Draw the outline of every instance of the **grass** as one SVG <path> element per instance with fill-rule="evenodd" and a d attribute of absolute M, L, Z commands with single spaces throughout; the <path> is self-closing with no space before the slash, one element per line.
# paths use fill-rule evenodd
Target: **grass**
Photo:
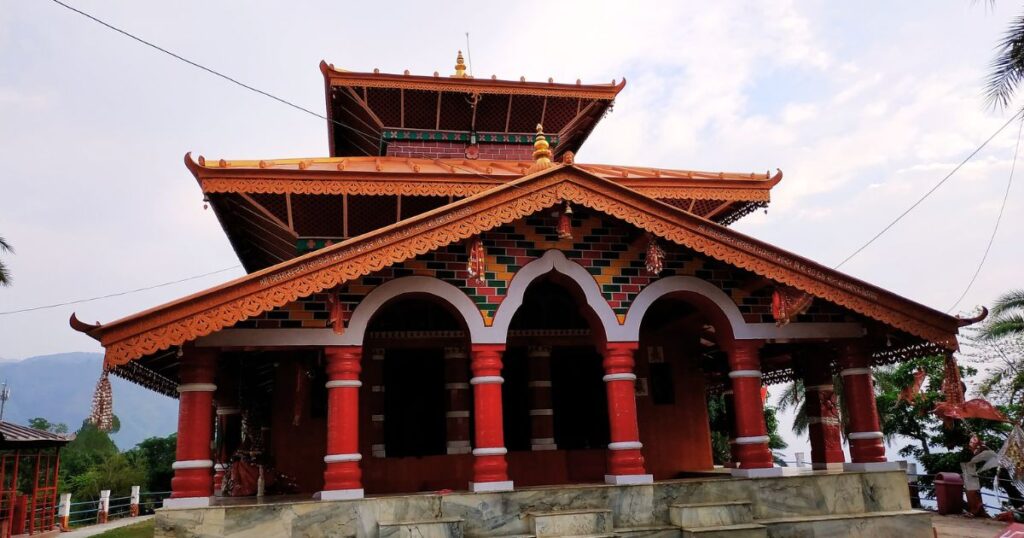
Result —
<path fill-rule="evenodd" d="M 154 534 L 154 527 L 155 523 L 153 519 L 140 523 L 110 530 L 96 536 L 95 538 L 151 538 Z"/>

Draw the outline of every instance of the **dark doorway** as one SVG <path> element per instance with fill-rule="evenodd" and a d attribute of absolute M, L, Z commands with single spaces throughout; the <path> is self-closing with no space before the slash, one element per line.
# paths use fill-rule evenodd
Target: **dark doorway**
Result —
<path fill-rule="evenodd" d="M 444 365 L 442 351 L 437 349 L 388 349 L 384 365 L 384 379 L 386 388 L 384 437 L 389 457 L 440 455 L 446 453 L 445 393 L 444 388 Z"/>
<path fill-rule="evenodd" d="M 602 357 L 591 348 L 555 348 L 552 353 L 551 366 L 552 370 L 553 402 L 556 443 L 560 449 L 604 449 L 609 442 L 609 428 L 607 410 L 607 399 L 603 379 Z"/>

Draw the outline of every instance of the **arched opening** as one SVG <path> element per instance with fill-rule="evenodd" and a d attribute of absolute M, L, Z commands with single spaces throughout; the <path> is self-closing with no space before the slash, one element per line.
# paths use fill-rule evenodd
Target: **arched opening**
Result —
<path fill-rule="evenodd" d="M 506 446 L 510 452 L 510 471 L 513 480 L 522 485 L 574 482 L 601 481 L 605 470 L 605 451 L 610 437 L 601 353 L 598 343 L 605 341 L 602 327 L 575 281 L 557 272 L 551 272 L 531 282 L 524 293 L 522 303 L 510 322 L 503 371 L 505 382 L 503 389 Z"/>
<path fill-rule="evenodd" d="M 708 306 L 705 299 L 691 292 L 675 292 L 658 297 L 644 313 L 639 328 L 639 350 L 636 356 L 638 422 L 648 470 L 658 479 L 678 478 L 689 473 L 710 470 L 714 464 L 707 398 L 706 375 L 717 368 L 718 341 L 728 330 Z"/>
<path fill-rule="evenodd" d="M 364 415 L 362 441 L 366 449 L 364 485 L 368 492 L 408 492 L 463 487 L 468 478 L 455 469 L 461 465 L 450 460 L 449 444 L 453 437 L 464 438 L 467 447 L 471 421 L 468 387 L 459 386 L 460 394 L 453 394 L 449 377 L 455 374 L 462 382 L 469 378 L 467 330 L 461 316 L 448 302 L 430 294 L 406 293 L 391 299 L 378 309 L 367 324 L 364 341 L 362 397 L 367 409 Z M 459 411 L 452 413 L 454 397 L 459 399 Z M 453 350 L 458 350 L 459 361 L 452 361 Z"/>

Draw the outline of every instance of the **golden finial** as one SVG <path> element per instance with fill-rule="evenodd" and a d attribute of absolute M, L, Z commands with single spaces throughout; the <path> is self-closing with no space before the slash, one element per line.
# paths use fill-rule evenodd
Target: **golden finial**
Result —
<path fill-rule="evenodd" d="M 461 50 L 459 50 L 457 56 L 457 61 L 455 67 L 455 74 L 451 76 L 454 78 L 469 78 L 466 72 L 466 67 L 463 56 Z"/>
<path fill-rule="evenodd" d="M 552 155 L 549 144 L 543 132 L 543 128 L 541 124 L 537 124 L 536 128 L 537 132 L 534 145 L 533 157 L 535 161 L 528 171 L 528 173 L 534 173 L 551 167 L 552 163 L 551 159 Z"/>

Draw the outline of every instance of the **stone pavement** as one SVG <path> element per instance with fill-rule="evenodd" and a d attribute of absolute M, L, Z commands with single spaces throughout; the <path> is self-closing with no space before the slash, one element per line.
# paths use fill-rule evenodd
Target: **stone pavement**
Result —
<path fill-rule="evenodd" d="M 932 520 L 937 538 L 993 538 L 997 536 L 1007 527 L 1008 523 L 985 519 L 970 518 L 958 516 L 948 516 L 934 515 Z"/>
<path fill-rule="evenodd" d="M 143 522 L 155 517 L 152 515 L 146 515 L 133 518 L 129 518 L 117 519 L 104 524 L 94 525 L 74 530 L 60 534 L 60 538 L 85 538 L 94 536 L 110 530 Z"/>

